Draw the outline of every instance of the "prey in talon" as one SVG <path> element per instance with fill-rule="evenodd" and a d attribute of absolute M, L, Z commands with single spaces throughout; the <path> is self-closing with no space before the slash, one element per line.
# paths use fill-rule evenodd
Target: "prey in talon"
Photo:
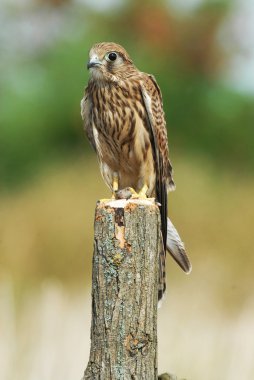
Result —
<path fill-rule="evenodd" d="M 161 91 L 154 77 L 138 70 L 129 55 L 123 47 L 115 43 L 110 42 L 96 43 L 90 50 L 87 66 L 90 73 L 90 78 L 81 103 L 81 114 L 84 121 L 84 128 L 89 140 L 97 154 L 103 179 L 112 192 L 112 198 L 155 198 L 160 205 L 161 221 L 161 250 L 159 266 L 159 283 L 158 298 L 161 299 L 166 289 L 165 274 L 165 255 L 167 250 L 186 273 L 191 272 L 191 265 L 179 234 L 167 216 L 167 196 L 169 191 L 175 189 L 171 164 L 169 156 L 167 132 Z"/>

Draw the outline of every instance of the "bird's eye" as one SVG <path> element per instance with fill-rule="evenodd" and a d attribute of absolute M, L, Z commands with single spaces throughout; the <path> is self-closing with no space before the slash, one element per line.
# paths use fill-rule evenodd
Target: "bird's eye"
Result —
<path fill-rule="evenodd" d="M 116 60 L 117 58 L 117 53 L 113 52 L 109 52 L 111 53 L 108 53 L 106 59 L 107 57 L 107 60 L 112 62 Z"/>

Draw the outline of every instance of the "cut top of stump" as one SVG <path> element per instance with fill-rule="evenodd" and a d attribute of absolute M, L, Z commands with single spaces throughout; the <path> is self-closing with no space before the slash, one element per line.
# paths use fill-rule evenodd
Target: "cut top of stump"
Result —
<path fill-rule="evenodd" d="M 112 199 L 106 200 L 102 199 L 97 202 L 102 206 L 108 206 L 114 208 L 125 208 L 125 207 L 130 205 L 131 204 L 149 206 L 158 204 L 155 200 L 155 198 L 139 199 L 132 198 L 130 199 Z"/>

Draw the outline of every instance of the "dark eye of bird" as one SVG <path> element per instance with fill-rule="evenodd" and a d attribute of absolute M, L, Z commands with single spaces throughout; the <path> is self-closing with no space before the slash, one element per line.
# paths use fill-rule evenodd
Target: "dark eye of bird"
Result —
<path fill-rule="evenodd" d="M 108 57 L 110 61 L 115 61 L 117 57 L 117 54 L 114 52 L 110 52 L 112 53 L 109 53 Z"/>

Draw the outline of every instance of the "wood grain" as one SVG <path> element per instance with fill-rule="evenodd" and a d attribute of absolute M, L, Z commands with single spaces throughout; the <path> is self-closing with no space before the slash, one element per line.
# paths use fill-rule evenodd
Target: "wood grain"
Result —
<path fill-rule="evenodd" d="M 92 291 L 92 314 L 90 358 L 83 379 L 124 380 L 144 379 L 149 380 L 158 379 L 157 366 L 157 314 L 158 292 L 158 265 L 160 246 L 160 211 L 153 199 L 149 200 L 119 200 L 108 202 L 97 202 L 95 216 Z"/>

